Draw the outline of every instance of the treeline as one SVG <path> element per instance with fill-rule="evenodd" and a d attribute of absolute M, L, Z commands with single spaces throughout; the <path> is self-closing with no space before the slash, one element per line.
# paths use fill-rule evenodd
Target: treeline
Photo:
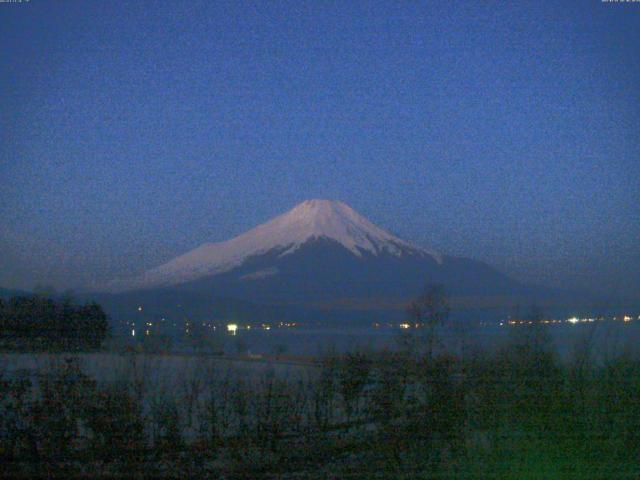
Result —
<path fill-rule="evenodd" d="M 0 348 L 7 350 L 42 351 L 76 351 L 99 349 L 106 336 L 109 328 L 107 317 L 101 306 L 95 303 L 75 304 L 68 299 L 56 299 L 37 296 L 20 296 L 11 298 L 5 301 L 0 298 Z"/>

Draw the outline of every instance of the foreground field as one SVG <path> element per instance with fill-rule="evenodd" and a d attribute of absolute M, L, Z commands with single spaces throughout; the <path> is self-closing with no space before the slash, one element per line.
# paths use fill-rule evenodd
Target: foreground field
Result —
<path fill-rule="evenodd" d="M 323 357 L 317 364 L 192 356 L 91 354 L 77 355 L 3 355 L 0 359 L 0 452 L 5 476 L 45 475 L 55 477 L 91 476 L 263 478 L 638 478 L 640 445 L 640 359 L 625 354 L 594 363 L 589 342 L 576 350 L 571 360 L 560 362 L 543 328 L 518 329 L 503 347 L 491 351 L 455 356 L 443 351 L 424 350 L 424 339 L 410 338 L 394 352 L 358 353 Z"/>

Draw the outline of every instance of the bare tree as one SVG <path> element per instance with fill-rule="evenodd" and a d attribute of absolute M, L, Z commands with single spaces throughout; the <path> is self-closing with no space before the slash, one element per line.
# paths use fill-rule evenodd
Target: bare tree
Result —
<path fill-rule="evenodd" d="M 409 349 L 412 353 L 419 353 L 423 348 L 426 357 L 432 357 L 436 346 L 437 336 L 437 329 L 445 324 L 450 315 L 450 306 L 443 286 L 438 284 L 433 284 L 427 286 L 421 295 L 411 302 L 407 309 L 407 314 L 410 328 L 401 340 L 404 346 Z M 411 332 L 420 332 L 420 334 Z"/>

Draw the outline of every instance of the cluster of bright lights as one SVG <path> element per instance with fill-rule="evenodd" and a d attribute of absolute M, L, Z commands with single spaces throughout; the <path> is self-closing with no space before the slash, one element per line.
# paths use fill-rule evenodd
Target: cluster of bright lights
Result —
<path fill-rule="evenodd" d="M 279 322 L 279 325 L 277 325 L 281 328 L 287 328 L 294 327 L 298 324 L 292 322 L 292 323 L 283 322 Z"/>
<path fill-rule="evenodd" d="M 296 327 L 298 324 L 294 322 L 280 322 L 273 326 L 270 324 L 263 323 L 258 326 L 256 325 L 249 325 L 243 326 L 233 323 L 227 325 L 227 330 L 230 334 L 235 335 L 240 330 L 250 330 L 253 328 L 258 328 L 269 331 L 273 328 L 289 328 Z"/>
<path fill-rule="evenodd" d="M 581 318 L 574 316 L 566 319 L 545 319 L 536 321 L 530 320 L 518 320 L 510 319 L 505 322 L 504 321 L 499 323 L 500 326 L 509 325 L 521 325 L 544 324 L 555 324 L 568 323 L 574 325 L 580 323 L 591 323 L 597 321 L 602 321 L 607 320 L 603 317 L 599 317 L 595 318 L 591 317 L 585 317 Z M 616 321 L 621 320 L 624 322 L 629 322 L 635 319 L 629 315 L 625 315 L 621 317 L 614 316 L 611 320 Z M 640 321 L 640 315 L 636 318 Z"/>
<path fill-rule="evenodd" d="M 517 320 L 510 320 L 506 323 L 508 323 L 508 325 L 525 325 L 529 324 L 530 325 L 534 323 L 533 321 Z M 500 323 L 501 326 L 504 325 L 504 321 Z"/>

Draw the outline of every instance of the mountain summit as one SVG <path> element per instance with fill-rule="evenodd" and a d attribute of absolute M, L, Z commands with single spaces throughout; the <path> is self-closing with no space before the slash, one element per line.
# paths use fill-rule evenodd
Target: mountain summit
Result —
<path fill-rule="evenodd" d="M 261 249 L 279 246 L 290 246 L 282 255 L 293 252 L 310 239 L 326 238 L 338 242 L 357 256 L 361 256 L 364 251 L 376 255 L 384 251 L 399 257 L 405 249 L 417 249 L 415 247 L 375 225 L 344 203 L 338 201 L 315 199 L 304 201 L 288 212 L 230 241 L 234 242 L 242 238 L 252 239 Z M 440 257 L 437 253 L 419 249 L 436 257 Z"/>
<path fill-rule="evenodd" d="M 329 241 L 340 245 L 357 257 L 388 255 L 398 257 L 409 255 L 420 256 L 429 256 L 438 263 L 442 263 L 442 256 L 436 252 L 414 246 L 375 225 L 344 203 L 332 200 L 314 199 L 302 202 L 289 211 L 230 240 L 216 243 L 207 243 L 164 264 L 150 270 L 140 276 L 121 285 L 117 289 L 143 289 L 180 284 L 208 276 L 217 275 L 234 269 L 252 258 L 272 252 L 277 252 L 277 257 L 281 258 L 294 253 L 307 243 L 322 240 Z"/>

